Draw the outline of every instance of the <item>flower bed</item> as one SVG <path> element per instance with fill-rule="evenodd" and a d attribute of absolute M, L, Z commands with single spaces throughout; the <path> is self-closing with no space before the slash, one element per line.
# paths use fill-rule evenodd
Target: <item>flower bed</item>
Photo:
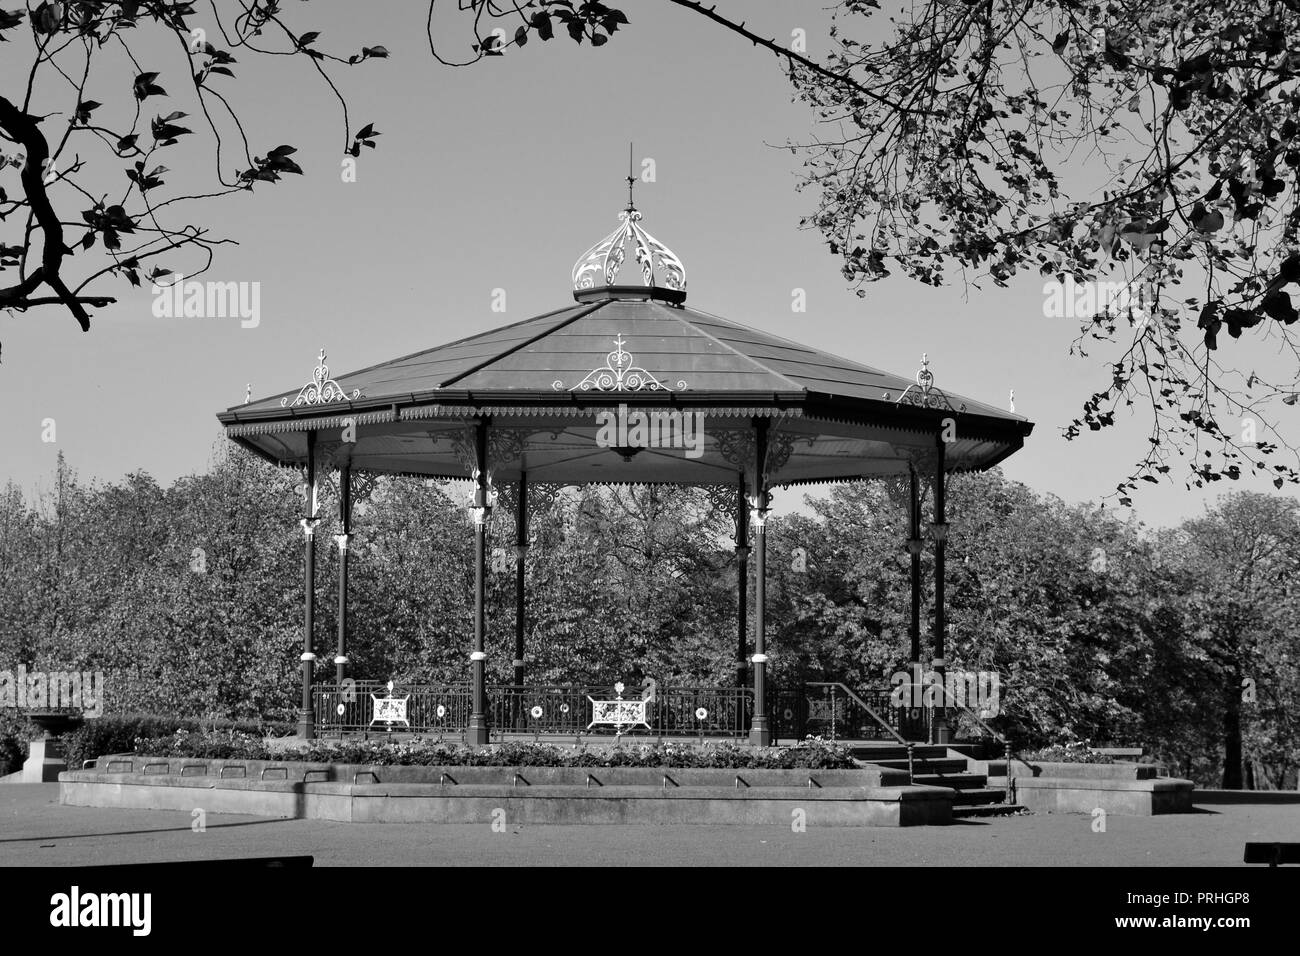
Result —
<path fill-rule="evenodd" d="M 207 759 L 292 761 L 383 766 L 633 767 L 731 769 L 852 769 L 858 766 L 847 747 L 814 737 L 793 747 L 753 748 L 726 742 L 702 745 L 632 744 L 600 748 L 559 746 L 539 743 L 517 742 L 475 747 L 417 738 L 402 742 L 357 741 L 313 741 L 289 748 L 271 747 L 262 739 L 246 733 L 209 733 L 179 731 L 173 735 L 136 739 L 133 753 L 161 758 L 184 757 Z"/>

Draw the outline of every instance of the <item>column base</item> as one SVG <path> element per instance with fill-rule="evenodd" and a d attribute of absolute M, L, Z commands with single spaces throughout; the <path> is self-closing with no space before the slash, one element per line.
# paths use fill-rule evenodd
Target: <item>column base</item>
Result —
<path fill-rule="evenodd" d="M 68 769 L 61 743 L 57 738 L 47 737 L 31 741 L 29 745 L 29 755 L 23 764 L 21 770 L 21 783 L 33 783 L 57 782 L 60 773 Z"/>
<path fill-rule="evenodd" d="M 749 742 L 751 746 L 769 747 L 773 741 L 767 716 L 756 716 L 752 719 L 749 735 Z"/>
<path fill-rule="evenodd" d="M 473 746 L 481 746 L 489 743 L 489 728 L 484 715 L 471 715 L 466 731 L 466 744 Z"/>
<path fill-rule="evenodd" d="M 297 712 L 298 716 L 297 725 L 297 738 L 306 740 L 315 738 L 314 728 L 314 710 L 300 708 Z"/>
<path fill-rule="evenodd" d="M 933 732 L 934 740 L 934 744 L 949 744 L 953 741 L 952 731 L 945 718 L 940 717 L 935 720 Z"/>

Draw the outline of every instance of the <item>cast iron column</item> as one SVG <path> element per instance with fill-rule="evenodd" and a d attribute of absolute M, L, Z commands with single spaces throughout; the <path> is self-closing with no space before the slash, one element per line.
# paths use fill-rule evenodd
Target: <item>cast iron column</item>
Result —
<path fill-rule="evenodd" d="M 345 679 L 345 671 L 348 660 L 346 656 L 347 637 L 348 567 L 348 548 L 350 541 L 351 495 L 351 465 L 344 465 L 340 471 L 340 496 L 339 500 L 341 533 L 335 536 L 339 551 L 338 619 L 337 634 L 337 648 L 334 662 L 336 666 L 336 682 L 341 685 Z"/>
<path fill-rule="evenodd" d="M 305 497 L 305 517 L 299 522 L 304 532 L 305 564 L 304 617 L 303 649 L 300 656 L 301 670 L 301 703 L 298 714 L 298 737 L 302 739 L 314 738 L 314 713 L 312 697 L 313 664 L 315 657 L 313 650 L 314 618 L 314 587 L 315 565 L 314 532 L 317 521 L 316 508 L 316 431 L 312 430 L 307 433 L 307 487 Z"/>
<path fill-rule="evenodd" d="M 765 694 L 765 677 L 767 658 L 765 651 L 765 569 L 766 547 L 765 526 L 770 498 L 768 493 L 766 471 L 768 421 L 758 418 L 755 422 L 756 438 L 756 458 L 754 507 L 751 517 L 755 533 L 755 618 L 754 653 L 751 659 L 754 666 L 754 710 L 749 739 L 752 746 L 770 746 L 771 736 Z"/>
<path fill-rule="evenodd" d="M 517 686 L 522 685 L 524 676 L 525 627 L 526 621 L 525 564 L 528 542 L 527 481 L 525 472 L 521 470 L 517 492 L 518 497 L 516 521 L 516 614 L 514 668 L 513 682 Z"/>
<path fill-rule="evenodd" d="M 919 484 L 915 466 L 909 465 L 910 486 L 909 533 L 911 604 L 910 641 L 910 660 L 913 665 L 920 663 L 921 564 L 921 542 Z"/>
<path fill-rule="evenodd" d="M 743 474 L 739 477 L 737 511 L 735 518 L 737 530 L 735 548 L 738 561 L 738 608 L 737 678 L 735 687 L 743 688 L 747 682 L 748 664 L 746 652 L 748 643 L 748 620 L 749 546 L 748 503 L 745 496 L 745 483 Z"/>
<path fill-rule="evenodd" d="M 481 421 L 476 425 L 475 444 L 475 493 L 472 511 L 474 523 L 475 545 L 475 560 L 474 642 L 471 654 L 472 707 L 467 730 L 467 742 L 471 745 L 488 744 L 489 730 L 486 712 L 485 667 L 485 595 L 487 544 L 486 540 L 488 515 L 490 511 L 487 470 L 487 423 Z"/>
<path fill-rule="evenodd" d="M 935 513 L 934 525 L 935 555 L 934 667 L 935 677 L 941 688 L 946 687 L 945 635 L 946 631 L 945 608 L 945 559 L 947 527 L 945 513 L 945 444 L 941 432 L 936 439 Z M 946 719 L 947 699 L 941 692 L 940 706 L 937 712 L 934 727 L 934 743 L 947 744 L 951 739 Z"/>

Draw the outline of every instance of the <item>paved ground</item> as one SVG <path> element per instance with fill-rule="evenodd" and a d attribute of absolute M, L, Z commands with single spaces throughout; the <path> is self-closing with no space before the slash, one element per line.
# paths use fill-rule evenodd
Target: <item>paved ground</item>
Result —
<path fill-rule="evenodd" d="M 313 855 L 318 865 L 607 865 L 633 862 L 646 865 L 1020 865 L 1103 866 L 1240 865 L 1245 841 L 1300 840 L 1300 804 L 1267 805 L 1217 804 L 1190 814 L 1142 818 L 1109 815 L 1105 833 L 1093 833 L 1091 816 L 1080 814 L 1043 814 L 969 821 L 942 828 L 823 828 L 795 834 L 785 827 L 733 826 L 526 826 L 495 833 L 489 825 L 354 824 L 208 814 L 205 833 L 192 832 L 189 813 L 68 807 L 57 804 L 57 784 L 0 785 L 0 865 L 88 865 L 276 855 Z"/>

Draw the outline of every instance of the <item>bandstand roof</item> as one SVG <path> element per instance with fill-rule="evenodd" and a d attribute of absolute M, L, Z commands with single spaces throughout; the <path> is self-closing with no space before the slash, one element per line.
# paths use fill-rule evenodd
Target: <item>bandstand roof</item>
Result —
<path fill-rule="evenodd" d="M 574 305 L 332 378 L 323 352 L 311 380 L 301 387 L 230 408 L 218 415 L 229 436 L 279 465 L 304 464 L 311 431 L 325 463 L 374 472 L 466 479 L 469 428 L 481 420 L 489 424 L 492 479 L 512 482 L 525 470 L 530 480 L 571 484 L 616 482 L 729 483 L 752 459 L 753 423 L 766 419 L 769 436 L 768 481 L 773 485 L 896 475 L 931 454 L 946 419 L 953 421 L 944 457 L 951 470 L 981 470 L 993 466 L 1021 447 L 1033 424 L 1022 416 L 939 389 L 927 367 L 910 379 L 685 306 L 685 270 L 673 254 L 640 227 L 640 214 L 629 204 L 618 228 L 574 266 Z M 678 447 L 648 447 L 634 454 L 598 445 L 599 414 L 622 406 L 633 410 L 699 413 L 703 437 L 697 453 Z M 625 243 L 635 248 L 643 284 L 617 285 Z M 355 442 L 341 442 L 347 422 L 355 422 Z"/>

